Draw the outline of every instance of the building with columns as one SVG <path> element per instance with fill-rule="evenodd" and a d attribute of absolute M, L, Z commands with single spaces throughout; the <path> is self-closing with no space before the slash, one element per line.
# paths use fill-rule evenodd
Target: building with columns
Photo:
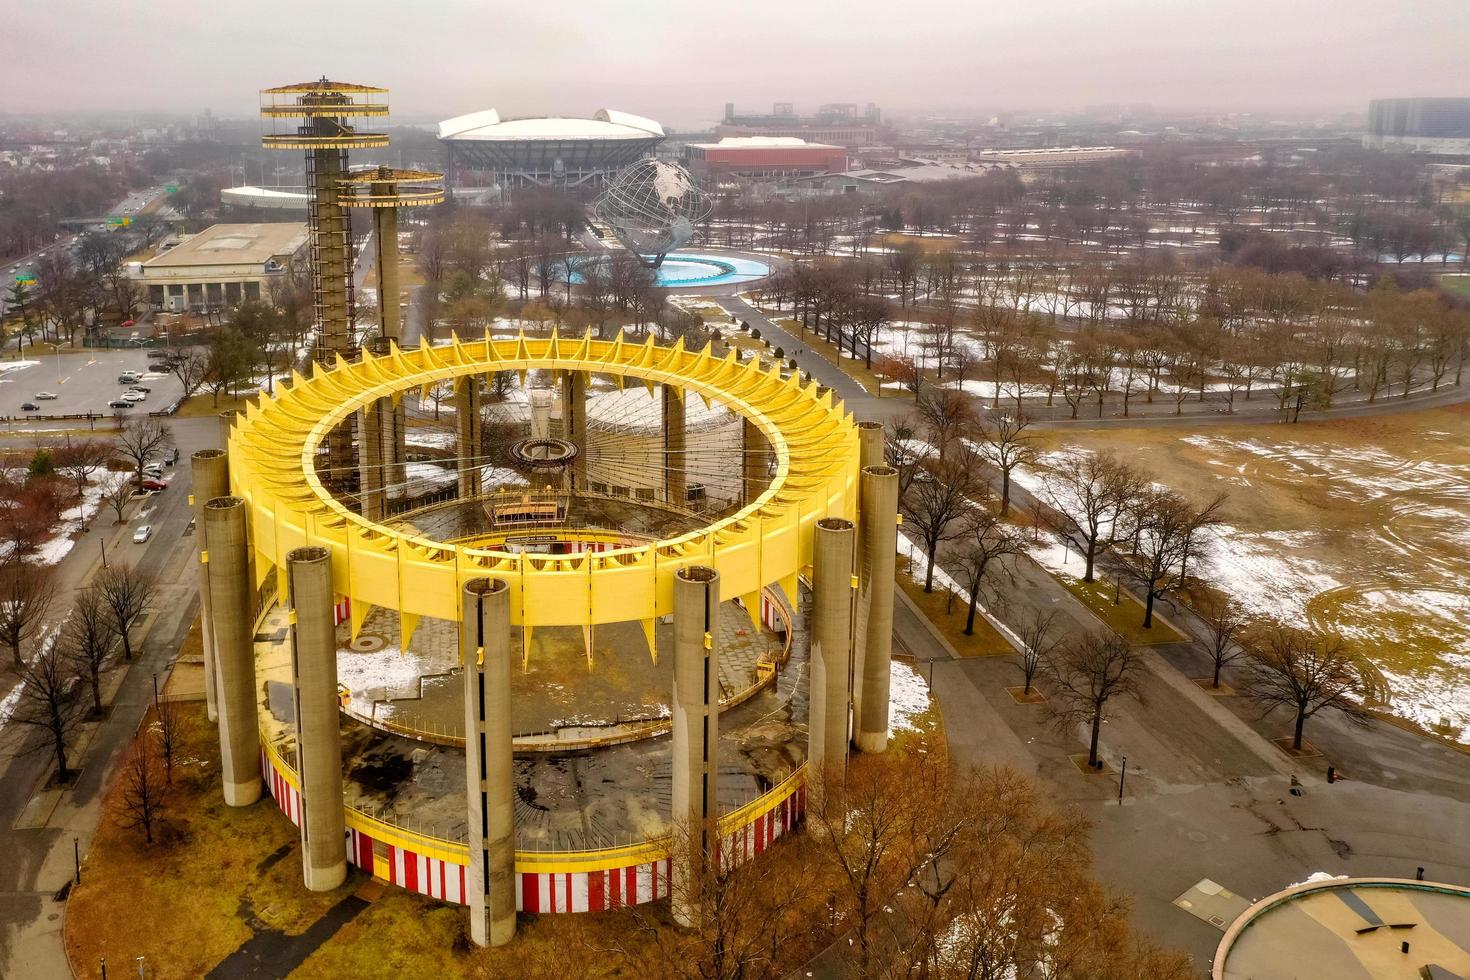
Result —
<path fill-rule="evenodd" d="M 279 222 L 275 223 L 216 224 L 194 235 L 182 236 L 178 244 L 148 260 L 130 266 L 131 277 L 142 286 L 151 309 L 178 312 L 208 308 L 232 308 L 244 302 L 269 298 L 270 283 L 284 277 L 290 268 L 304 261 L 309 234 L 305 222 Z"/>

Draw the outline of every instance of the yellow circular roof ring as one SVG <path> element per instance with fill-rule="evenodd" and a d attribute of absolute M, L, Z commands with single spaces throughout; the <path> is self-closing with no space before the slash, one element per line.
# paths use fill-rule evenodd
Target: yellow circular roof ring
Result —
<path fill-rule="evenodd" d="M 730 352 L 723 357 L 653 343 L 573 337 L 492 339 L 468 341 L 455 337 L 444 346 L 370 354 L 300 378 L 248 409 L 232 434 L 229 444 L 231 491 L 249 501 L 258 583 L 295 547 L 322 546 L 331 552 L 335 590 L 351 600 L 354 629 L 372 604 L 398 610 L 407 639 L 420 616 L 458 620 L 462 583 L 481 576 L 505 580 L 512 591 L 512 622 L 522 626 L 581 626 L 651 620 L 672 612 L 673 577 L 683 566 L 711 565 L 721 572 L 724 596 L 755 599 L 761 588 L 778 583 L 794 599 L 796 575 L 811 562 L 812 525 L 829 515 L 855 520 L 860 453 L 855 423 L 829 391 Z M 569 556 L 534 555 L 458 546 L 364 519 L 332 496 L 314 472 L 317 450 L 333 428 L 370 403 L 465 374 L 538 370 L 576 370 L 612 376 L 621 383 L 671 384 L 718 402 L 751 422 L 768 441 L 777 460 L 776 473 L 762 493 L 743 509 L 695 531 L 633 547 Z"/>

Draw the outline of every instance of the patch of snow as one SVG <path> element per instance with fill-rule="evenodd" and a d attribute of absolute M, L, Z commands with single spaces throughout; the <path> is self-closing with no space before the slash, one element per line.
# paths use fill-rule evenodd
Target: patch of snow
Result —
<path fill-rule="evenodd" d="M 930 688 L 916 669 L 907 663 L 895 660 L 890 663 L 889 695 L 890 699 L 888 736 L 892 737 L 897 732 L 919 730 L 912 720 L 930 708 Z"/>

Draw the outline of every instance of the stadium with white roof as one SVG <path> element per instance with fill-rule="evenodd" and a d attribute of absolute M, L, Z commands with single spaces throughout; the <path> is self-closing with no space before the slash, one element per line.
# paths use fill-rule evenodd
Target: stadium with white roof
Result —
<path fill-rule="evenodd" d="M 506 190 L 530 186 L 597 186 L 619 169 L 650 155 L 666 135 L 661 125 L 651 119 L 602 108 L 590 118 L 554 117 L 503 119 L 494 108 L 448 119 L 439 124 L 438 137 L 446 148 L 450 181 L 465 170 L 493 174 L 495 183 Z"/>

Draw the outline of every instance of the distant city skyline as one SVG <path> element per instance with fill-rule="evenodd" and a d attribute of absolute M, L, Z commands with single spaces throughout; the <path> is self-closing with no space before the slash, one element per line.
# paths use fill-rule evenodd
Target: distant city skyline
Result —
<path fill-rule="evenodd" d="M 495 105 L 508 115 L 588 114 L 605 105 L 649 115 L 678 128 L 717 121 L 727 100 L 763 112 L 775 101 L 793 101 L 802 112 L 829 101 L 878 102 L 889 114 L 1062 110 L 1107 103 L 1149 104 L 1163 111 L 1359 112 L 1376 96 L 1470 94 L 1470 20 L 1457 0 L 1426 0 L 1411 7 L 1386 8 L 1358 0 L 1214 0 L 1049 0 L 1022 8 L 935 0 L 904 8 L 869 0 L 834 5 L 750 0 L 738 9 L 623 5 L 612 18 L 608 7 L 585 0 L 526 9 L 450 0 L 405 15 L 402 6 L 364 0 L 346 11 L 268 0 L 243 8 L 164 0 L 121 6 L 58 0 L 32 7 L 9 27 L 20 41 L 0 67 L 8 110 L 21 113 L 172 112 L 248 117 L 258 88 L 320 76 L 390 87 L 395 121 L 429 121 Z"/>

